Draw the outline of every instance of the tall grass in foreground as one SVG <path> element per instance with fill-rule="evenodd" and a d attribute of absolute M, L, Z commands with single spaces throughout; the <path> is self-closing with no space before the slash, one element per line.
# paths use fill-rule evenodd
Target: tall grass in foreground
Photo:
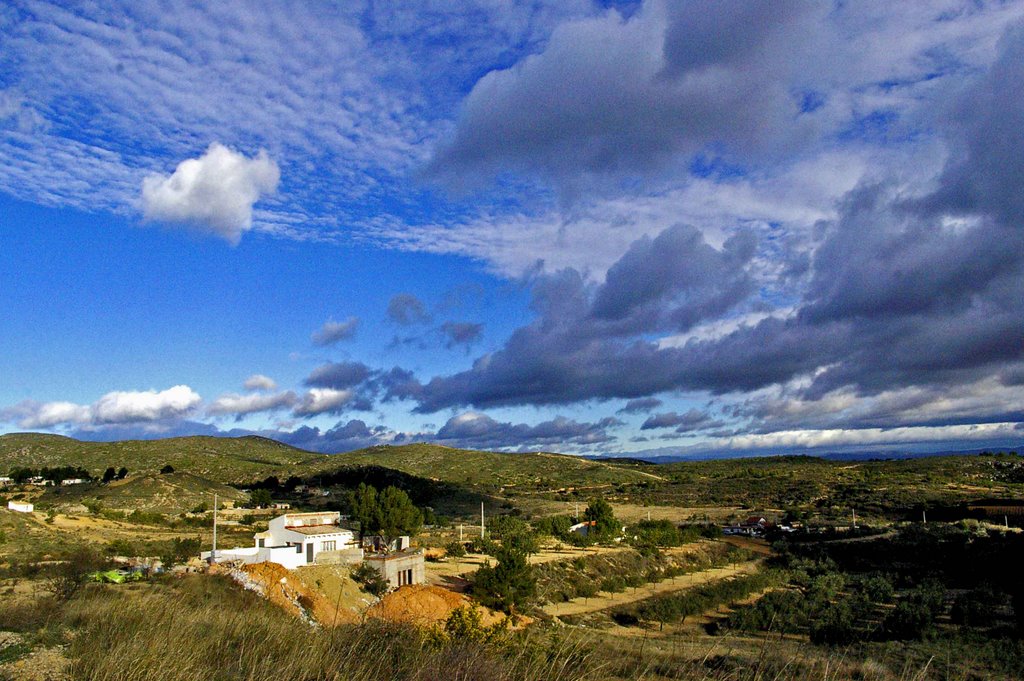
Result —
<path fill-rule="evenodd" d="M 636 679 L 694 681 L 914 681 L 932 678 L 927 668 L 894 674 L 881 665 L 840 650 L 831 651 L 779 639 L 736 639 L 726 636 L 700 650 L 676 650 L 679 640 L 589 634 L 536 626 L 491 645 L 470 636 L 444 641 L 415 628 L 375 622 L 329 630 L 312 628 L 224 578 L 197 576 L 148 584 L 86 588 L 64 604 L 47 598 L 48 614 L 22 620 L 14 612 L 7 625 L 21 624 L 20 630 L 38 645 L 66 644 L 71 664 L 68 677 L 77 681 L 393 681 L 589 681 Z"/>
<path fill-rule="evenodd" d="M 95 590 L 69 602 L 64 621 L 79 632 L 71 640 L 72 678 L 83 681 L 191 681 L 202 678 L 217 681 L 412 680 L 455 679 L 493 681 L 540 679 L 563 681 L 592 678 L 591 652 L 579 643 L 565 642 L 553 647 L 518 640 L 502 647 L 462 641 L 440 647 L 416 628 L 374 622 L 330 630 L 313 629 L 259 599 L 213 578 L 191 578 L 178 583 L 143 589 Z"/>

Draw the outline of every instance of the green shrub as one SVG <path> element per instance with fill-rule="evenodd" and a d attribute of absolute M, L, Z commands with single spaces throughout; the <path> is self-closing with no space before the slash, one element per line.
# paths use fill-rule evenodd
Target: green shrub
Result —
<path fill-rule="evenodd" d="M 932 629 L 933 617 L 931 610 L 924 603 L 909 601 L 904 601 L 899 603 L 885 619 L 883 627 L 887 637 L 900 640 L 921 639 L 925 638 Z"/>
<path fill-rule="evenodd" d="M 524 552 L 501 548 L 497 555 L 498 563 L 494 566 L 484 566 L 478 570 L 473 581 L 472 592 L 481 603 L 489 607 L 511 613 L 531 602 L 536 594 L 536 578 Z"/>
<path fill-rule="evenodd" d="M 445 545 L 445 554 L 449 557 L 458 559 L 464 557 L 466 554 L 464 543 L 457 540 L 453 540 Z"/>
<path fill-rule="evenodd" d="M 867 598 L 876 603 L 890 603 L 894 595 L 894 588 L 891 580 L 884 575 L 877 574 L 868 577 L 863 580 L 861 584 L 861 588 Z"/>
<path fill-rule="evenodd" d="M 845 645 L 855 642 L 857 638 L 854 626 L 854 616 L 849 605 L 845 600 L 834 603 L 829 603 L 813 615 L 809 628 L 809 637 L 811 641 L 818 644 L 833 645 Z"/>

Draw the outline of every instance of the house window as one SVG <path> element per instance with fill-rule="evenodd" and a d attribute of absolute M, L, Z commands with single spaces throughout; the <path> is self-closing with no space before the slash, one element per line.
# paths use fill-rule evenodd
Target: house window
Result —
<path fill-rule="evenodd" d="M 332 540 L 333 541 L 324 541 L 322 544 L 322 551 L 336 551 L 336 541 Z"/>
<path fill-rule="evenodd" d="M 301 543 L 297 543 L 296 545 L 295 543 L 296 553 L 302 554 L 302 545 Z"/>

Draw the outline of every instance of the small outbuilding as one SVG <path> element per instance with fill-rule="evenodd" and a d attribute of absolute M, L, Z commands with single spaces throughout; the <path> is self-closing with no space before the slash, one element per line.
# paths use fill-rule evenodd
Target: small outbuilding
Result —
<path fill-rule="evenodd" d="M 8 510 L 24 513 L 30 513 L 34 511 L 34 504 L 27 502 L 9 501 L 7 506 Z"/>
<path fill-rule="evenodd" d="M 425 581 L 425 559 L 422 550 L 417 549 L 366 555 L 363 561 L 376 569 L 384 579 L 388 581 L 391 588 L 396 589 L 406 585 L 421 584 Z"/>

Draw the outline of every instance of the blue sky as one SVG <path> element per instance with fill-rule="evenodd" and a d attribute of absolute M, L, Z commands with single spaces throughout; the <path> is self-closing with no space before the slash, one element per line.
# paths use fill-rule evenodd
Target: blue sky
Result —
<path fill-rule="evenodd" d="M 13 2 L 0 11 L 0 432 L 42 430 L 88 439 L 258 433 L 322 452 L 420 440 L 485 449 L 693 455 L 869 449 L 937 450 L 1019 445 L 1024 438 L 1024 107 L 1024 10 L 1022 2 L 824 3 L 578 2 L 553 3 L 219 3 L 210 6 Z"/>

